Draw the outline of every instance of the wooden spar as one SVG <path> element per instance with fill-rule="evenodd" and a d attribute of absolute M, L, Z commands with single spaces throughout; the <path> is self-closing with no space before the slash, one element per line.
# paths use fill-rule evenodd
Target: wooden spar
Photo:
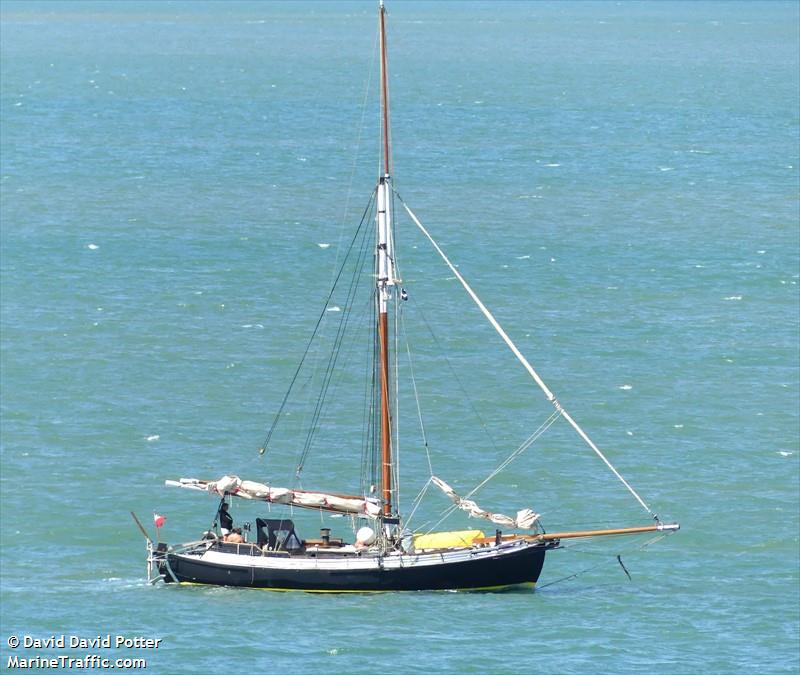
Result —
<path fill-rule="evenodd" d="M 384 165 L 384 173 L 386 176 L 390 175 L 389 131 L 388 112 L 388 85 L 387 62 L 385 22 L 385 10 L 382 0 L 380 6 L 380 37 L 381 59 L 381 92 L 382 114 L 383 143 Z"/>
<path fill-rule="evenodd" d="M 379 314 L 379 323 L 378 328 L 380 348 L 381 423 L 381 451 L 383 512 L 384 516 L 391 516 L 392 512 L 391 457 L 391 432 L 389 415 L 388 334 L 388 316 L 386 312 Z"/>
<path fill-rule="evenodd" d="M 646 526 L 610 529 L 575 531 L 558 532 L 537 534 L 516 534 L 501 536 L 502 541 L 520 540 L 533 541 L 554 541 L 563 539 L 588 537 L 635 534 L 659 531 L 675 531 L 680 528 L 680 524 L 656 524 Z M 473 540 L 477 543 L 490 543 L 495 541 L 497 537 L 483 537 Z"/>
<path fill-rule="evenodd" d="M 522 535 L 527 539 L 545 541 L 551 541 L 559 539 L 575 538 L 599 536 L 624 535 L 658 531 L 671 531 L 679 529 L 679 524 L 664 524 L 658 523 L 652 525 L 635 527 L 581 531 L 573 531 L 549 533 L 534 535 Z"/>
<path fill-rule="evenodd" d="M 136 524 L 148 542 L 152 543 L 152 541 L 141 523 L 133 511 L 130 512 Z"/>
<path fill-rule="evenodd" d="M 383 152 L 384 158 L 384 175 L 379 179 L 378 220 L 378 286 L 377 290 L 379 307 L 377 328 L 379 347 L 379 371 L 381 430 L 381 468 L 383 511 L 385 517 L 392 517 L 391 428 L 389 394 L 390 390 L 389 375 L 388 309 L 387 302 L 390 296 L 388 286 L 394 283 L 391 260 L 389 255 L 391 207 L 388 182 L 390 178 L 390 152 L 388 106 L 387 58 L 386 54 L 385 9 L 382 0 L 380 4 L 381 91 Z"/>

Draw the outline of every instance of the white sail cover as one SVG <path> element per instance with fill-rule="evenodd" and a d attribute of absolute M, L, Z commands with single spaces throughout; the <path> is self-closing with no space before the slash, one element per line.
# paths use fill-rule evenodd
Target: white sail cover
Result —
<path fill-rule="evenodd" d="M 505 515 L 488 512 L 480 508 L 473 500 L 461 498 L 447 483 L 432 475 L 432 480 L 454 503 L 459 508 L 467 512 L 472 517 L 487 519 L 493 523 L 510 527 L 522 529 L 529 529 L 533 527 L 540 515 L 529 509 L 525 509 L 518 511 L 515 518 Z"/>
<path fill-rule="evenodd" d="M 166 480 L 165 485 L 202 491 L 221 496 L 228 494 L 247 499 L 323 510 L 341 513 L 364 515 L 375 519 L 381 514 L 381 506 L 378 499 L 300 490 L 277 487 L 272 487 L 262 483 L 241 479 L 237 476 L 226 476 L 214 481 L 210 481 L 191 478 L 182 478 L 178 481 Z"/>

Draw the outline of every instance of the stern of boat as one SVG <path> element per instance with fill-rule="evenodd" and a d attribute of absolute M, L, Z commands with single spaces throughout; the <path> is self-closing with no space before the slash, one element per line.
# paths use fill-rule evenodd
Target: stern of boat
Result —
<path fill-rule="evenodd" d="M 146 543 L 147 561 L 147 572 L 148 582 L 153 584 L 161 580 L 167 582 L 171 581 L 168 571 L 168 563 L 167 559 L 168 551 L 168 545 L 163 542 L 154 542 L 149 539 Z"/>

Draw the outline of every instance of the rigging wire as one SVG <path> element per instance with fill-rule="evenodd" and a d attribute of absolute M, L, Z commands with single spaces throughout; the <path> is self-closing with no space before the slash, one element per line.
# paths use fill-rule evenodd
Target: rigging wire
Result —
<path fill-rule="evenodd" d="M 363 415 L 362 419 L 361 466 L 361 493 L 365 495 L 371 494 L 376 483 L 375 463 L 374 450 L 376 441 L 374 420 L 376 389 L 376 373 L 375 369 L 376 349 L 376 340 L 367 341 L 370 354 L 365 360 L 364 399 L 362 406 Z M 371 326 L 375 326 L 376 316 L 376 308 L 375 289 L 369 299 L 370 313 L 369 322 Z"/>
<path fill-rule="evenodd" d="M 331 299 L 336 289 L 338 282 L 344 271 L 348 259 L 365 221 L 367 214 L 371 208 L 376 195 L 377 189 L 373 191 L 355 234 L 349 245 L 345 258 L 335 278 L 310 338 L 288 388 L 265 439 L 259 451 L 259 455 L 265 455 L 271 439 L 283 412 L 312 345 L 316 337 Z"/>
<path fill-rule="evenodd" d="M 629 573 L 621 561 L 621 556 L 628 553 L 642 550 L 666 537 L 668 533 L 662 533 L 638 545 L 633 545 L 623 549 L 618 553 L 612 554 L 593 554 L 596 555 L 602 555 L 604 558 L 609 555 L 621 565 L 629 579 L 631 578 Z M 572 574 L 559 578 L 544 584 L 537 584 L 537 590 L 541 590 L 547 587 L 560 583 L 574 579 L 584 574 L 592 571 L 609 563 L 607 558 L 604 560 Z M 590 554 L 589 552 L 574 550 L 575 553 Z M 569 549 L 572 547 L 562 546 L 561 548 Z"/>
<path fill-rule="evenodd" d="M 415 310 L 420 316 L 430 335 L 434 342 L 439 354 L 441 354 L 461 392 L 464 400 L 468 403 L 472 412 L 478 421 L 481 429 L 490 443 L 493 447 L 495 451 L 499 452 L 500 450 L 488 430 L 488 426 L 480 414 L 451 361 L 448 357 L 447 352 L 442 346 L 431 325 L 422 309 L 416 301 L 413 301 Z M 432 469 L 430 474 L 433 475 Z"/>
<path fill-rule="evenodd" d="M 405 520 L 404 524 L 406 528 L 410 529 L 411 522 L 427 491 L 432 482 L 432 477 L 431 475 L 412 502 L 413 506 L 412 510 L 409 515 Z"/>
<path fill-rule="evenodd" d="M 376 194 L 374 189 L 360 222 L 359 227 L 349 245 L 343 262 L 330 287 L 331 289 L 302 357 L 265 439 L 260 448 L 259 454 L 263 456 L 266 452 L 273 434 L 287 403 L 312 344 L 317 334 L 332 296 L 345 267 L 347 259 L 357 238 L 366 216 L 371 207 Z M 350 174 L 340 230 L 340 243 L 337 247 L 333 270 L 337 268 L 341 247 L 341 242 L 344 232 L 344 225 L 347 221 L 353 181 L 357 166 L 357 155 L 360 147 L 367 107 L 367 103 L 377 56 L 377 45 L 380 37 L 376 34 L 361 107 L 361 114 L 356 141 L 356 148 Z"/>
<path fill-rule="evenodd" d="M 345 309 L 339 322 L 333 346 L 323 378 L 322 387 L 320 391 L 308 430 L 305 443 L 296 468 L 296 474 L 301 473 L 317 432 L 317 427 L 328 393 L 330 386 L 341 351 L 341 346 L 352 316 L 352 303 L 362 277 L 361 272 L 367 248 L 367 236 L 368 228 L 363 228 L 361 247 L 356 262 L 354 271 L 349 284 L 344 305 Z M 363 218 L 358 230 L 361 230 L 365 221 Z"/>
<path fill-rule="evenodd" d="M 408 359 L 410 377 L 415 400 L 422 439 L 426 454 L 430 475 L 433 476 L 433 471 L 429 445 L 422 413 L 415 375 L 413 367 L 413 362 L 407 334 L 405 327 L 404 314 L 401 312 L 400 319 L 402 333 L 406 337 L 405 342 Z"/>
<path fill-rule="evenodd" d="M 557 412 L 553 412 L 528 439 L 527 439 L 488 476 L 468 493 L 464 498 L 470 498 L 482 487 L 500 473 L 535 442 L 542 435 L 555 423 L 559 416 Z"/>
<path fill-rule="evenodd" d="M 530 436 L 483 481 L 469 492 L 465 497 L 467 499 L 474 495 L 479 489 L 497 475 L 541 437 L 559 417 L 558 413 L 554 412 L 542 423 L 534 433 Z M 442 516 L 433 526 L 429 531 L 437 527 L 448 517 L 459 508 L 457 504 L 452 504 L 441 512 Z"/>
<path fill-rule="evenodd" d="M 367 420 L 369 427 L 367 431 L 366 443 L 363 449 L 362 462 L 362 486 L 364 494 L 373 494 L 378 485 L 379 467 L 377 456 L 377 450 L 379 443 L 379 435 L 378 412 L 380 404 L 379 399 L 379 375 L 378 371 L 379 357 L 379 348 L 377 336 L 373 335 L 371 342 L 371 358 L 368 365 L 370 369 L 370 394 L 368 416 Z M 371 325 L 376 326 L 378 317 L 378 307 L 377 288 L 374 287 L 371 297 Z"/>
<path fill-rule="evenodd" d="M 427 230 L 404 201 L 400 195 L 395 192 L 399 200 L 410 217 L 415 224 L 430 242 L 496 331 L 531 376 L 559 414 L 563 417 L 628 490 L 645 510 L 658 522 L 658 516 L 649 507 L 635 490 L 611 463 L 597 446 L 563 407 L 541 378 L 494 317 L 435 241 Z"/>
<path fill-rule="evenodd" d="M 335 270 L 338 263 L 341 247 L 341 242 L 344 236 L 345 226 L 348 221 L 349 208 L 352 192 L 352 188 L 359 161 L 358 155 L 361 145 L 364 128 L 369 96 L 372 83 L 372 78 L 377 58 L 377 47 L 380 35 L 376 34 L 374 39 L 372 53 L 365 86 L 364 91 L 364 95 L 361 104 L 361 111 L 350 173 L 340 227 L 339 245 L 337 245 L 336 254 L 332 271 Z"/>
<path fill-rule="evenodd" d="M 430 477 L 418 494 L 412 501 L 412 509 L 405 521 L 405 526 L 409 527 L 415 513 L 418 508 L 432 481 L 433 471 L 430 450 L 424 423 L 413 365 L 413 361 L 407 332 L 405 327 L 404 312 L 401 310 L 399 314 L 399 324 L 400 330 L 405 338 L 405 343 L 409 367 L 409 371 L 417 412 L 423 444 L 425 451 L 428 464 Z"/>

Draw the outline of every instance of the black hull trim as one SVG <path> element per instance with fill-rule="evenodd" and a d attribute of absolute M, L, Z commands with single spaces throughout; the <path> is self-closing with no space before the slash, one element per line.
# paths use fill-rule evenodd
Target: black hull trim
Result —
<path fill-rule="evenodd" d="M 173 554 L 167 556 L 174 580 L 168 571 L 164 579 L 177 582 L 256 588 L 280 591 L 333 592 L 366 592 L 444 590 L 490 590 L 522 585 L 535 585 L 543 568 L 546 546 L 531 546 L 499 556 L 430 565 L 417 565 L 392 569 L 348 570 L 327 570 L 311 569 L 299 570 L 266 568 L 255 566 L 236 566 L 207 562 Z"/>

